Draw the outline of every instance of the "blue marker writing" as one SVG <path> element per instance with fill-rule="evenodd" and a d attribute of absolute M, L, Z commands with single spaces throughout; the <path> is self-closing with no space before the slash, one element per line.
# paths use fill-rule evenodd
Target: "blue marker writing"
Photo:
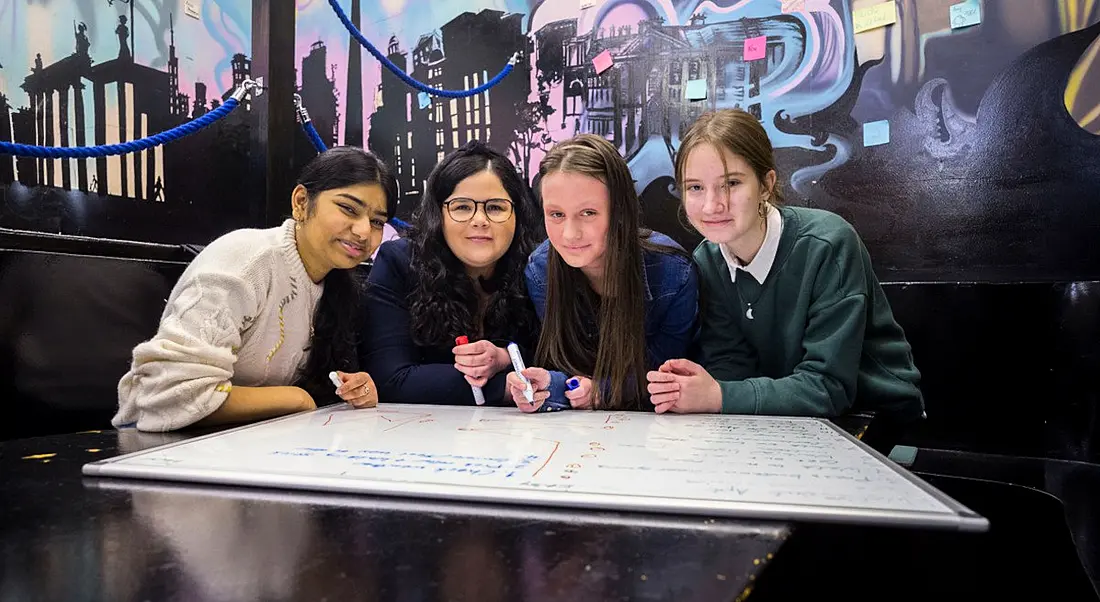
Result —
<path fill-rule="evenodd" d="M 525 384 L 524 395 L 530 405 L 534 405 L 533 393 L 533 389 L 530 382 L 522 373 L 525 368 L 518 346 L 513 342 L 508 344 L 507 348 L 515 371 L 520 380 Z"/>

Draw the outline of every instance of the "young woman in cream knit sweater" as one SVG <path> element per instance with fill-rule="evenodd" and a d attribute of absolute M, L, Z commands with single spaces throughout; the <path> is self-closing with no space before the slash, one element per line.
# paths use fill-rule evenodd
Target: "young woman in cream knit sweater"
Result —
<path fill-rule="evenodd" d="M 170 294 L 156 336 L 134 348 L 132 367 L 118 384 L 120 409 L 112 421 L 116 427 L 133 426 L 146 431 L 169 431 L 195 424 L 208 425 L 253 421 L 309 409 L 342 399 L 359 408 L 377 405 L 377 391 L 369 375 L 358 371 L 355 335 L 359 288 L 353 269 L 379 246 L 384 225 L 396 209 L 397 183 L 386 165 L 367 151 L 351 147 L 335 147 L 318 156 L 306 166 L 292 195 L 292 217 L 276 228 L 234 230 L 211 243 L 190 264 Z M 336 370 L 343 384 L 336 390 L 328 375 Z"/>

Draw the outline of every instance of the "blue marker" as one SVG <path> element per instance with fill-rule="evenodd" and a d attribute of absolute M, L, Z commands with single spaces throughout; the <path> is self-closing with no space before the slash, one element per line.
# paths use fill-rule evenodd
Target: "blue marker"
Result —
<path fill-rule="evenodd" d="M 567 399 L 563 403 L 547 399 L 540 411 L 555 412 L 565 410 L 571 410 L 572 408 L 571 402 Z M 580 386 L 579 380 L 575 378 L 571 378 L 566 381 L 565 385 L 568 392 L 576 389 Z"/>

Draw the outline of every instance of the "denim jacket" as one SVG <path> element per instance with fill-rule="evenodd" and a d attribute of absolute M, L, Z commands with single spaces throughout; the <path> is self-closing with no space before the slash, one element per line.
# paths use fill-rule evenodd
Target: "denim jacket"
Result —
<path fill-rule="evenodd" d="M 685 357 L 695 333 L 698 304 L 698 277 L 690 257 L 685 254 L 664 253 L 645 250 L 643 254 L 643 274 L 645 301 L 645 335 L 649 367 L 652 371 L 669 359 Z M 544 241 L 529 257 L 525 275 L 528 292 L 540 320 L 545 318 L 547 292 L 547 265 L 550 241 Z M 565 396 L 566 379 L 573 376 L 549 369 L 551 377 L 549 397 L 540 410 L 551 411 L 571 408 L 569 401 Z M 652 243 L 677 249 L 683 248 L 667 235 L 652 232 L 648 240 Z"/>

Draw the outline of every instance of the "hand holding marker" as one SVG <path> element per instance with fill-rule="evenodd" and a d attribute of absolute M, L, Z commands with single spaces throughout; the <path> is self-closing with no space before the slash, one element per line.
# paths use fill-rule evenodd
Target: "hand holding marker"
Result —
<path fill-rule="evenodd" d="M 485 405 L 485 399 L 481 387 L 471 385 L 471 387 L 476 405 Z M 465 334 L 456 338 L 456 345 L 464 345 L 469 344 L 468 338 Z"/>
<path fill-rule="evenodd" d="M 378 403 L 377 395 L 372 394 L 373 382 L 369 374 L 362 372 L 348 374 L 336 371 L 328 372 L 328 377 L 334 386 L 336 395 L 340 400 L 347 402 L 352 408 L 360 409 L 377 407 Z"/>
<path fill-rule="evenodd" d="M 576 377 L 566 380 L 566 391 L 571 391 L 576 389 L 580 387 L 580 382 Z M 555 407 L 551 409 L 554 411 L 565 409 L 572 409 L 572 402 L 567 400 L 567 405 L 564 407 Z"/>
<path fill-rule="evenodd" d="M 507 348 L 515 371 L 520 380 L 526 385 L 524 395 L 530 405 L 534 405 L 533 389 L 529 379 L 523 375 L 523 371 L 526 369 L 518 347 L 514 342 L 509 344 Z M 569 409 L 571 405 L 560 406 L 555 402 L 548 400 L 544 404 L 543 409 L 547 411 L 558 411 L 564 409 Z M 579 387 L 581 382 L 576 378 L 571 378 L 566 383 L 566 389 L 570 391 Z"/>
<path fill-rule="evenodd" d="M 542 412 L 554 412 L 572 409 L 572 402 L 567 399 L 564 403 L 547 399 L 539 410 Z M 580 381 L 576 378 L 571 378 L 565 382 L 566 391 L 571 391 L 580 387 Z"/>
<path fill-rule="evenodd" d="M 335 370 L 329 373 L 330 380 L 338 391 L 343 384 L 344 384 L 338 373 Z M 370 392 L 370 386 L 365 384 L 362 387 L 364 395 Z"/>
<path fill-rule="evenodd" d="M 524 395 L 530 405 L 534 405 L 533 389 L 529 380 L 522 373 L 526 368 L 523 361 L 518 347 L 514 342 L 510 342 L 507 347 L 508 352 L 512 362 L 515 371 L 520 380 L 525 384 Z"/>

